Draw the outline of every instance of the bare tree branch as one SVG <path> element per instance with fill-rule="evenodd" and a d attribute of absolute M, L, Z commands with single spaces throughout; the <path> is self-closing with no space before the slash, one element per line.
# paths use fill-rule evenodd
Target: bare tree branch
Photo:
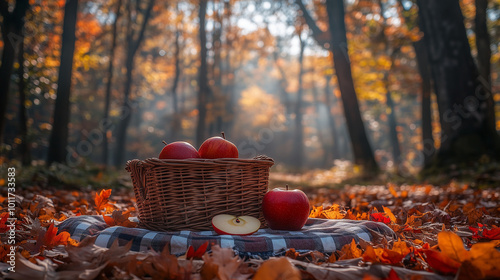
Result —
<path fill-rule="evenodd" d="M 330 33 L 322 30 L 318 27 L 314 19 L 312 18 L 307 9 L 303 3 L 302 0 L 296 0 L 295 2 L 299 7 L 307 24 L 313 33 L 313 36 L 319 45 L 326 49 L 328 49 L 327 44 L 331 43 L 330 42 Z"/>

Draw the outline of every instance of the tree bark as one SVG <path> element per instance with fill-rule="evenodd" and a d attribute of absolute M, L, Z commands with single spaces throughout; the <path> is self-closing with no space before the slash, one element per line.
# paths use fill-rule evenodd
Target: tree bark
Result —
<path fill-rule="evenodd" d="M 109 129 L 111 125 L 109 118 L 109 113 L 111 101 L 111 94 L 114 66 L 115 52 L 117 43 L 118 31 L 118 21 L 121 15 L 122 0 L 118 0 L 116 5 L 115 20 L 112 27 L 112 38 L 107 74 L 108 79 L 106 84 L 105 99 L 104 113 L 102 125 L 103 131 L 103 144 L 102 159 L 102 163 L 106 166 L 108 165 L 109 157 L 109 148 L 108 141 Z"/>
<path fill-rule="evenodd" d="M 304 147 L 303 120 L 302 108 L 303 98 L 303 85 L 304 65 L 303 61 L 304 57 L 305 41 L 301 37 L 301 32 L 299 32 L 298 35 L 300 43 L 299 63 L 298 88 L 297 95 L 297 99 L 294 110 L 295 116 L 295 127 L 293 140 L 292 161 L 293 166 L 299 171 L 300 171 L 303 165 L 304 157 Z"/>
<path fill-rule="evenodd" d="M 478 79 L 479 73 L 472 57 L 461 10 L 458 0 L 443 0 L 439 1 L 427 0 L 418 0 L 419 14 L 421 20 L 432 73 L 439 110 L 441 127 L 441 146 L 436 157 L 429 165 L 443 167 L 450 165 L 467 165 L 484 155 L 498 158 L 500 154 L 499 138 L 495 128 L 491 125 L 494 121 L 489 114 L 488 101 L 490 93 L 480 84 Z"/>
<path fill-rule="evenodd" d="M 9 13 L 8 0 L 0 0 L 0 14 L 3 17 L 1 29 L 4 43 L 1 60 L 0 71 L 0 143 L 2 142 L 4 133 L 10 85 L 14 62 L 16 55 L 16 51 L 19 47 L 20 42 L 24 38 L 22 33 L 23 31 L 25 19 L 25 14 L 29 7 L 29 0 L 17 0 L 14 7 L 13 11 Z"/>
<path fill-rule="evenodd" d="M 428 165 L 435 154 L 435 143 L 432 130 L 432 113 L 431 106 L 432 82 L 431 73 L 428 55 L 425 42 L 424 43 L 425 38 L 423 38 L 418 41 L 412 43 L 415 53 L 418 70 L 421 78 L 421 119 L 423 151 L 422 150 L 423 158 L 423 165 Z M 410 19 L 407 13 L 403 13 L 406 26 L 411 26 Z M 408 12 L 404 5 L 402 0 L 398 0 L 400 7 L 406 12 Z M 418 18 L 418 25 L 422 30 L 421 20 Z"/>
<path fill-rule="evenodd" d="M 18 84 L 19 92 L 19 114 L 20 136 L 21 142 L 19 150 L 21 157 L 21 161 L 24 166 L 30 165 L 31 161 L 30 144 L 28 138 L 28 128 L 27 121 L 28 121 L 26 105 L 26 84 L 24 76 L 25 72 L 24 61 L 24 35 L 20 43 L 18 51 L 18 61 L 19 65 L 18 70 L 18 76 L 19 80 Z"/>
<path fill-rule="evenodd" d="M 345 23 L 345 13 L 343 1 L 326 1 L 326 8 L 328 16 L 328 24 L 329 28 L 328 32 L 321 31 L 316 24 L 303 4 L 301 0 L 295 0 L 302 12 L 304 18 L 309 27 L 313 31 L 313 36 L 320 45 L 332 52 L 333 56 L 333 63 L 339 86 L 347 126 L 354 157 L 354 163 L 362 167 L 363 171 L 366 175 L 377 173 L 379 172 L 379 168 L 374 156 L 364 125 L 361 115 L 358 101 L 353 82 L 348 51 Z"/>
<path fill-rule="evenodd" d="M 133 109 L 132 102 L 130 99 L 130 95 L 132 87 L 134 62 L 136 54 L 143 40 L 146 27 L 150 17 L 155 0 L 150 0 L 143 14 L 143 21 L 136 37 L 131 26 L 132 16 L 131 5 L 129 2 L 127 9 L 128 14 L 127 39 L 127 46 L 125 67 L 126 69 L 126 78 L 124 88 L 124 102 L 122 106 L 121 122 L 119 124 L 116 135 L 116 141 L 117 145 L 114 157 L 114 165 L 117 167 L 124 165 L 124 157 L 126 153 L 126 140 L 128 127 L 132 118 Z"/>
<path fill-rule="evenodd" d="M 63 26 L 61 54 L 61 60 L 59 69 L 57 95 L 53 117 L 53 126 L 50 138 L 47 163 L 49 165 L 54 162 L 62 163 L 66 162 L 69 131 L 68 126 L 70 118 L 70 98 L 73 61 L 76 37 L 75 35 L 78 6 L 78 0 L 67 0 L 65 7 Z"/>
<path fill-rule="evenodd" d="M 348 130 L 354 155 L 354 160 L 355 164 L 362 166 L 365 173 L 377 173 L 379 169 L 374 157 L 368 138 L 361 115 L 352 77 L 347 43 L 346 32 L 344 17 L 344 5 L 343 1 L 327 1 L 326 4 L 329 21 L 329 28 L 331 35 L 330 51 L 333 53 L 334 66 L 338 81 Z"/>
<path fill-rule="evenodd" d="M 312 90 L 313 92 L 313 100 L 316 111 L 316 115 L 315 117 L 317 134 L 319 143 L 320 143 L 323 150 L 323 157 L 321 163 L 321 167 L 324 168 L 329 168 L 328 164 L 331 160 L 331 150 L 329 150 L 328 144 L 323 135 L 321 127 L 321 114 L 320 116 L 321 108 L 321 104 L 318 91 L 318 88 L 314 86 Z"/>
<path fill-rule="evenodd" d="M 382 28 L 381 33 L 384 46 L 384 54 L 390 58 L 390 68 L 384 71 L 383 81 L 386 92 L 386 104 L 389 110 L 388 116 L 389 138 L 392 150 L 393 162 L 395 172 L 399 174 L 400 173 L 401 155 L 401 150 L 399 141 L 398 136 L 397 127 L 397 123 L 395 111 L 395 106 L 390 89 L 390 84 L 389 77 L 392 70 L 394 64 L 395 56 L 398 50 L 395 47 L 391 48 L 387 37 L 385 33 L 387 25 L 387 21 L 385 17 L 385 7 L 381 0 L 377 0 L 380 11 L 380 15 L 382 19 Z"/>
<path fill-rule="evenodd" d="M 430 163 L 435 154 L 435 143 L 432 130 L 432 122 L 431 95 L 432 91 L 430 67 L 427 52 L 423 39 L 413 43 L 419 73 L 421 77 L 421 109 L 422 135 L 424 166 Z"/>
<path fill-rule="evenodd" d="M 209 89 L 208 87 L 207 68 L 207 49 L 206 45 L 207 41 L 206 34 L 206 18 L 205 20 L 207 5 L 207 0 L 200 0 L 199 13 L 199 27 L 200 49 L 200 60 L 199 77 L 198 81 L 199 85 L 198 100 L 197 108 L 198 106 L 198 117 L 196 133 L 196 145 L 199 147 L 206 138 L 206 125 L 205 121 L 207 112 L 206 107 L 207 97 Z"/>
<path fill-rule="evenodd" d="M 332 154 L 332 159 L 341 159 L 340 150 L 340 133 L 338 133 L 338 129 L 332 111 L 333 107 L 336 102 L 336 98 L 331 88 L 330 87 L 331 75 L 326 75 L 325 78 L 326 82 L 325 89 L 325 99 L 328 111 L 328 122 L 333 142 L 333 147 L 331 152 Z M 330 98 L 333 97 L 333 101 L 332 98 Z"/>
<path fill-rule="evenodd" d="M 482 86 L 484 90 L 488 92 L 488 97 L 486 102 L 488 111 L 487 111 L 490 129 L 496 129 L 495 106 L 494 96 L 492 92 L 491 75 L 491 43 L 490 36 L 488 32 L 487 21 L 487 16 L 488 0 L 476 0 L 475 3 L 476 8 L 475 23 L 476 43 L 477 51 L 477 57 L 479 72 L 479 77 L 478 77 L 480 86 Z"/>
<path fill-rule="evenodd" d="M 171 139 L 175 141 L 180 133 L 181 125 L 181 119 L 179 109 L 178 94 L 177 90 L 180 78 L 181 73 L 180 44 L 180 35 L 181 31 L 177 22 L 176 24 L 176 28 L 174 44 L 174 56 L 175 74 L 173 83 L 171 91 L 173 102 L 174 116 L 173 114 L 172 128 Z"/>

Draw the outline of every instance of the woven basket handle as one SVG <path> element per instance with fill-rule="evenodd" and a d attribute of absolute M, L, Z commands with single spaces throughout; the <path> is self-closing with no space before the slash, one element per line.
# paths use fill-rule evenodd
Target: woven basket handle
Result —
<path fill-rule="evenodd" d="M 126 170 L 131 173 L 131 177 L 133 178 L 137 185 L 134 185 L 140 195 L 141 200 L 145 200 L 147 196 L 146 179 L 145 173 L 145 169 L 141 160 L 135 159 L 127 162 L 126 166 Z"/>

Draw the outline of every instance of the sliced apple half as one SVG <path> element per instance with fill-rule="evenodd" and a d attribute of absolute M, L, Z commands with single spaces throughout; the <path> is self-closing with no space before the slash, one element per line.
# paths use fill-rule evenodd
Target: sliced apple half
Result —
<path fill-rule="evenodd" d="M 252 234 L 257 231 L 260 227 L 261 223 L 258 219 L 251 216 L 237 216 L 226 214 L 222 214 L 212 217 L 212 225 L 216 233 L 223 235 L 248 235 Z"/>

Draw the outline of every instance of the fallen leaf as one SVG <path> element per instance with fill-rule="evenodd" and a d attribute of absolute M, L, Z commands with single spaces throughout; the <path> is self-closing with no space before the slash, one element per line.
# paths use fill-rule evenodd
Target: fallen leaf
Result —
<path fill-rule="evenodd" d="M 204 262 L 201 271 L 202 279 L 214 279 L 213 276 L 214 275 L 221 280 L 228 280 L 233 279 L 233 275 L 237 273 L 239 265 L 242 261 L 238 256 L 234 256 L 234 251 L 229 248 L 222 248 L 217 245 L 211 247 L 213 253 L 205 253 L 202 258 Z"/>
<path fill-rule="evenodd" d="M 343 246 L 341 250 L 341 255 L 339 259 L 340 260 L 345 260 L 349 259 L 360 258 L 362 255 L 362 251 L 357 246 L 355 239 L 352 239 L 352 242 Z"/>
<path fill-rule="evenodd" d="M 487 242 L 485 243 L 477 243 L 472 246 L 470 252 L 470 256 L 469 261 L 483 273 L 485 277 L 498 277 L 500 274 L 500 252 L 495 247 L 497 242 Z"/>
<path fill-rule="evenodd" d="M 392 223 L 396 223 L 397 220 L 395 216 L 390 209 L 384 206 L 382 206 L 386 215 L 387 215 Z"/>
<path fill-rule="evenodd" d="M 450 258 L 458 262 L 463 262 L 469 258 L 469 252 L 465 248 L 462 239 L 456 234 L 450 231 L 443 231 L 438 234 L 438 244 L 441 252 Z"/>
<path fill-rule="evenodd" d="M 429 266 L 435 270 L 445 274 L 456 274 L 461 264 L 461 263 L 454 260 L 449 257 L 443 253 L 435 250 L 429 249 L 431 250 L 421 250 L 425 255 L 425 259 Z"/>
<path fill-rule="evenodd" d="M 109 205 L 109 198 L 111 194 L 111 189 L 103 190 L 102 190 L 98 193 L 96 192 L 94 201 L 96 206 L 96 210 L 100 213 L 105 207 Z"/>
<path fill-rule="evenodd" d="M 279 280 L 283 279 L 298 280 L 302 279 L 301 276 L 300 271 L 291 263 L 287 257 L 276 258 L 270 259 L 264 262 L 260 267 L 255 274 L 252 279 L 255 280 Z"/>
<path fill-rule="evenodd" d="M 207 241 L 201 245 L 196 251 L 194 250 L 193 246 L 189 246 L 188 250 L 186 254 L 186 259 L 190 259 L 192 258 L 197 259 L 201 259 L 202 257 L 205 253 L 207 249 L 208 245 L 209 242 Z"/>

